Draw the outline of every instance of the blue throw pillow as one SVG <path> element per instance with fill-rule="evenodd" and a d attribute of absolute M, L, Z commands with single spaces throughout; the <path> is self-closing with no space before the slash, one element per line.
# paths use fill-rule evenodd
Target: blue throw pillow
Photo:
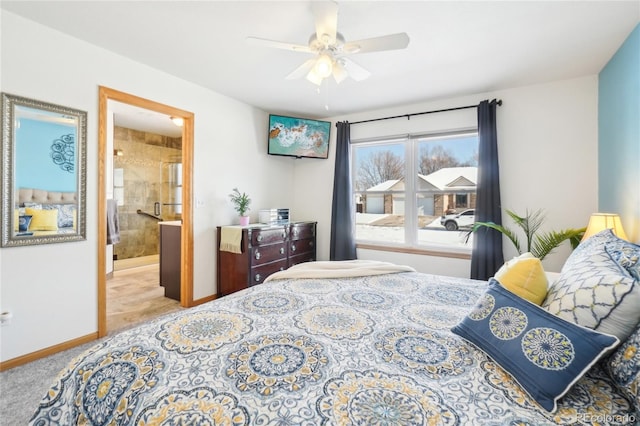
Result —
<path fill-rule="evenodd" d="M 24 232 L 28 231 L 32 219 L 32 215 L 20 215 L 19 218 L 19 232 Z"/>
<path fill-rule="evenodd" d="M 488 289 L 468 315 L 458 324 L 452 328 L 452 332 L 471 342 L 490 357 L 514 378 L 525 391 L 541 406 L 551 413 L 556 410 L 558 401 L 598 359 L 619 343 L 619 339 L 614 336 L 599 333 L 556 317 L 538 306 L 508 291 L 492 278 Z"/>

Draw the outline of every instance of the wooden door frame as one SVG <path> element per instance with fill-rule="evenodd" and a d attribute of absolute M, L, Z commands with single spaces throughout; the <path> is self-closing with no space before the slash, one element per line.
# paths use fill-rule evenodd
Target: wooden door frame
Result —
<path fill-rule="evenodd" d="M 113 155 L 106 151 L 107 143 L 107 129 L 108 101 L 111 100 L 150 110 L 175 117 L 181 117 L 185 120 L 182 129 L 182 168 L 183 176 L 182 199 L 181 265 L 181 307 L 188 307 L 193 306 L 193 235 L 192 218 L 193 210 L 192 199 L 194 120 L 193 113 L 99 85 L 99 114 L 98 145 L 99 149 L 98 208 L 98 337 L 107 336 L 106 281 L 106 168 L 107 155 Z"/>

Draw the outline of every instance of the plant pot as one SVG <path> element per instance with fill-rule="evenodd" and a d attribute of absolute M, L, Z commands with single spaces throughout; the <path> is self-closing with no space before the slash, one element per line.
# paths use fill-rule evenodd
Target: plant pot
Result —
<path fill-rule="evenodd" d="M 250 221 L 250 217 L 248 216 L 240 216 L 239 219 L 240 226 L 246 226 L 248 225 Z"/>

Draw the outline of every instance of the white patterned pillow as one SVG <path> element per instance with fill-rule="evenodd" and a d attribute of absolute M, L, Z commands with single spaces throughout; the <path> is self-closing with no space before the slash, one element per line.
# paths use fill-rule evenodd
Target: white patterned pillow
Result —
<path fill-rule="evenodd" d="M 619 238 L 615 235 L 611 229 L 606 229 L 592 236 L 578 246 L 567 260 L 562 269 L 572 267 L 575 262 L 579 262 L 583 258 L 592 254 L 600 251 L 602 247 L 605 247 L 614 260 L 626 269 L 637 279 L 640 279 L 640 246 Z"/>
<path fill-rule="evenodd" d="M 58 227 L 61 228 L 69 227 L 73 227 L 74 218 L 75 214 L 75 205 L 71 204 L 45 204 L 42 209 L 49 210 L 58 210 Z"/>
<path fill-rule="evenodd" d="M 640 283 L 611 257 L 605 248 L 605 244 L 598 244 L 571 255 L 572 261 L 565 265 L 558 280 L 553 283 L 542 306 L 551 313 L 571 322 L 605 333 L 615 335 L 622 341 L 628 337 L 640 320 Z"/>

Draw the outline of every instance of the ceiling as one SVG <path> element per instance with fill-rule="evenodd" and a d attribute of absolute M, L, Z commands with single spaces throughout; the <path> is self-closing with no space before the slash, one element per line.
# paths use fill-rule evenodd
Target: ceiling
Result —
<path fill-rule="evenodd" d="M 350 41 L 406 31 L 410 38 L 409 46 L 403 50 L 357 54 L 350 57 L 373 74 L 361 83 L 348 79 L 338 85 L 331 79 L 319 88 L 305 79 L 285 80 L 286 76 L 311 56 L 306 53 L 275 49 L 247 44 L 246 37 L 253 36 L 305 45 L 315 28 L 309 1 L 3 1 L 0 7 L 98 46 L 269 112 L 315 118 L 333 117 L 351 113 L 597 74 L 640 21 L 640 1 L 624 1 L 339 1 L 338 30 Z"/>

